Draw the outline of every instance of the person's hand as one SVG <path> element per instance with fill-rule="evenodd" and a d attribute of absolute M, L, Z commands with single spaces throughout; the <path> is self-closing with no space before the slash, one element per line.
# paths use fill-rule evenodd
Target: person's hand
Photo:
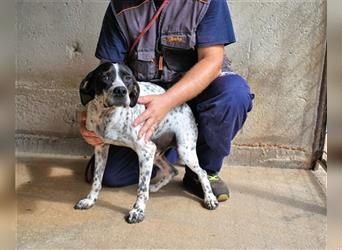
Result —
<path fill-rule="evenodd" d="M 140 130 L 138 136 L 139 139 L 144 136 L 146 142 L 148 142 L 153 133 L 155 128 L 159 125 L 160 122 L 172 108 L 169 101 L 167 97 L 163 95 L 151 95 L 147 96 L 143 96 L 138 98 L 138 103 L 145 105 L 146 109 L 140 116 L 136 118 L 133 124 L 134 128 L 140 124 L 144 123 L 143 127 Z"/>
<path fill-rule="evenodd" d="M 98 146 L 104 144 L 104 143 L 101 138 L 97 137 L 97 136 L 94 132 L 87 130 L 86 125 L 86 112 L 82 112 L 81 114 L 80 131 L 81 134 L 87 143 L 94 146 Z"/>

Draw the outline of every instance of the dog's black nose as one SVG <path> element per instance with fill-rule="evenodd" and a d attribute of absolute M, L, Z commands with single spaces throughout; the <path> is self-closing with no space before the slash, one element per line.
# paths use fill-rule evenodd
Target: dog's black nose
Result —
<path fill-rule="evenodd" d="M 124 97 L 127 93 L 127 89 L 124 87 L 117 87 L 115 88 L 114 88 L 113 92 L 116 96 L 120 97 Z"/>

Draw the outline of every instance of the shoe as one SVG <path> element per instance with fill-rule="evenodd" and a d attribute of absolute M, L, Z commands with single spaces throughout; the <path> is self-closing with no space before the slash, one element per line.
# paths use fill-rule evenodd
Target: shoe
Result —
<path fill-rule="evenodd" d="M 230 196 L 228 187 L 227 186 L 220 177 L 216 174 L 208 174 L 208 179 L 211 185 L 211 186 L 213 193 L 217 198 L 219 202 L 222 202 L 228 200 Z M 198 179 L 197 175 L 192 172 L 191 170 L 187 170 L 184 176 L 183 181 L 183 186 L 190 192 L 199 197 L 203 199 L 204 197 L 203 190 L 200 182 Z"/>

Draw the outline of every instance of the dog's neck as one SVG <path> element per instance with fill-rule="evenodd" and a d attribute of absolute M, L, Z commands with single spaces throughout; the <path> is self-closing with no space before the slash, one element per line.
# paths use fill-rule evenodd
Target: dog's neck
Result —
<path fill-rule="evenodd" d="M 87 106 L 87 118 L 86 125 L 87 129 L 91 131 L 95 131 L 94 125 L 95 123 L 97 124 L 100 119 L 105 115 L 107 115 L 112 112 L 115 112 L 116 107 L 105 107 L 103 101 L 99 98 L 96 97 L 96 98 L 89 102 Z"/>

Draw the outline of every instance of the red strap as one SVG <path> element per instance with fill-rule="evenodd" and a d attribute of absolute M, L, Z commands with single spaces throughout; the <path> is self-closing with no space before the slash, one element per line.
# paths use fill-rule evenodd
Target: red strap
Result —
<path fill-rule="evenodd" d="M 142 38 L 145 34 L 153 25 L 156 21 L 161 13 L 161 12 L 166 6 L 169 2 L 169 0 L 164 0 L 163 2 L 156 13 L 155 14 L 152 19 L 147 25 L 144 29 L 135 40 L 129 51 L 128 57 L 130 57 L 134 50 L 137 46 Z"/>

